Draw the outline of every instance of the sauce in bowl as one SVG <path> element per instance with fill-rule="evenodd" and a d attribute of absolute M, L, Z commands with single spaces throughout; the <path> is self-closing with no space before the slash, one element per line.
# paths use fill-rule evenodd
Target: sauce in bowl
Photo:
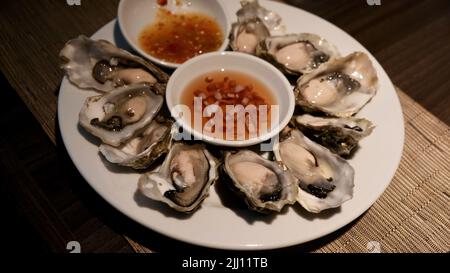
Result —
<path fill-rule="evenodd" d="M 224 40 L 224 36 L 220 27 L 214 19 L 202 13 L 185 13 L 179 14 L 173 13 L 165 9 L 159 9 L 154 23 L 144 29 L 139 36 L 139 46 L 147 53 L 154 57 L 168 62 L 180 64 L 191 58 L 204 53 L 218 50 L 221 46 Z"/>
<path fill-rule="evenodd" d="M 257 79 L 245 73 L 226 70 L 207 73 L 198 77 L 188 84 L 182 95 L 181 103 L 189 107 L 191 115 L 191 124 L 195 125 L 195 118 L 200 117 L 203 134 L 214 136 L 220 135 L 222 139 L 231 140 L 246 140 L 260 135 L 271 128 L 271 106 L 276 104 L 276 102 L 267 86 Z M 222 119 L 222 124 L 212 122 L 216 118 Z M 219 117 L 217 110 L 221 109 Z M 230 107 L 235 110 L 230 112 Z M 256 112 L 251 111 L 256 108 Z"/>

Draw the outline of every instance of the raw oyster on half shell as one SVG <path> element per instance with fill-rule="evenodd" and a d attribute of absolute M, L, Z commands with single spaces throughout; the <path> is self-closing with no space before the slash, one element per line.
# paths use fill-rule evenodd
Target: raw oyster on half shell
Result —
<path fill-rule="evenodd" d="M 297 104 L 304 110 L 308 112 L 321 112 L 327 115 L 337 117 L 348 117 L 357 113 L 365 105 L 369 102 L 376 93 L 378 88 L 378 79 L 376 71 L 367 55 L 361 52 L 355 52 L 345 57 L 333 60 L 320 66 L 317 70 L 300 77 L 295 88 Z"/>
<path fill-rule="evenodd" d="M 256 55 L 267 60 L 276 66 L 284 73 L 290 75 L 299 75 L 311 72 L 316 69 L 321 65 L 335 58 L 340 57 L 340 55 L 336 47 L 317 35 L 308 33 L 302 33 L 298 34 L 292 34 L 268 37 L 259 43 L 256 49 Z"/>
<path fill-rule="evenodd" d="M 218 178 L 218 170 L 219 164 L 218 160 L 211 155 L 204 145 L 200 144 L 189 145 L 185 143 L 180 142 L 174 144 L 170 149 L 169 153 L 158 171 L 151 172 L 144 174 L 140 177 L 138 185 L 140 192 L 150 199 L 163 202 L 178 211 L 188 213 L 195 211 L 201 204 L 204 199 L 208 196 L 210 187 Z"/>
<path fill-rule="evenodd" d="M 256 47 L 261 41 L 270 36 L 272 31 L 280 31 L 283 27 L 281 23 L 281 17 L 274 12 L 266 9 L 259 5 L 258 1 L 241 1 L 242 8 L 237 13 L 237 22 L 233 23 L 230 35 L 230 46 L 233 51 L 246 53 L 254 55 L 256 51 Z"/>
<path fill-rule="evenodd" d="M 271 211 L 275 211 L 279 212 L 286 205 L 295 203 L 298 190 L 294 179 L 290 173 L 286 171 L 279 165 L 275 162 L 265 159 L 256 153 L 249 150 L 241 150 L 235 153 L 229 152 L 226 154 L 223 168 L 225 172 L 229 177 L 233 190 L 243 197 L 249 207 L 254 210 L 266 213 Z"/>
<path fill-rule="evenodd" d="M 162 106 L 163 102 L 163 97 L 154 93 L 153 90 L 154 85 L 140 84 L 135 84 L 122 87 L 101 95 L 87 98 L 79 114 L 79 122 L 82 127 L 95 136 L 101 139 L 103 143 L 116 147 L 142 132 L 145 127 L 150 124 Z"/>
<path fill-rule="evenodd" d="M 358 146 L 358 142 L 363 138 L 371 134 L 374 128 L 373 124 L 368 119 L 352 117 L 344 118 L 320 117 L 315 117 L 308 114 L 295 116 L 292 120 L 295 126 L 303 132 L 308 138 L 325 147 L 337 154 L 341 156 L 347 156 L 351 154 L 354 149 Z"/>
<path fill-rule="evenodd" d="M 174 123 L 170 121 L 166 121 L 161 117 L 160 119 L 156 118 L 146 127 L 142 133 L 137 136 L 132 138 L 118 147 L 116 147 L 106 144 L 101 144 L 99 150 L 109 162 L 138 169 L 145 169 L 150 166 L 153 162 L 161 156 L 167 153 L 169 149 L 171 141 L 171 129 Z"/>
<path fill-rule="evenodd" d="M 298 192 L 297 201 L 307 210 L 314 213 L 317 213 L 327 209 L 338 207 L 348 200 L 352 198 L 353 194 L 354 180 L 354 170 L 347 161 L 332 153 L 324 147 L 310 140 L 302 134 L 299 130 L 295 129 L 286 128 L 281 134 L 279 143 L 275 146 L 274 151 L 277 160 L 283 163 L 297 180 Z"/>
<path fill-rule="evenodd" d="M 68 41 L 60 53 L 63 63 L 60 67 L 65 70 L 69 80 L 78 87 L 84 89 L 94 89 L 101 92 L 108 92 L 118 87 L 136 83 L 143 83 L 156 84 L 155 88 L 159 89 L 158 93 L 164 94 L 165 90 L 165 85 L 170 77 L 167 74 L 157 67 L 143 59 L 115 46 L 111 43 L 105 40 L 100 40 L 96 41 L 86 37 L 81 34 L 79 37 Z"/>

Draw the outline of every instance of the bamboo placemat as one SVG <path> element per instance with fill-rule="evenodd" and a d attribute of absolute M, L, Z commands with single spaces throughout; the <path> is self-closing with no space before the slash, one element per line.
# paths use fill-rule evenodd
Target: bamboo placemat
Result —
<path fill-rule="evenodd" d="M 426 110 L 400 90 L 397 90 L 403 110 L 405 126 L 405 144 L 401 163 L 390 185 L 378 201 L 346 232 L 327 244 L 316 250 L 316 252 L 367 252 L 371 251 L 388 252 L 450 252 L 450 128 Z M 139 253 L 149 253 L 153 251 L 126 237 L 135 251 Z"/>

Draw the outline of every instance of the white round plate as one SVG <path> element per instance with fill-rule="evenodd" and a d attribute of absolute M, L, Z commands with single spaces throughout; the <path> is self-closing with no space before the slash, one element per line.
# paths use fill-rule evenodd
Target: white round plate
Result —
<path fill-rule="evenodd" d="M 355 180 L 354 197 L 340 208 L 315 215 L 307 212 L 298 205 L 287 208 L 282 213 L 269 216 L 263 216 L 243 208 L 240 204 L 233 207 L 225 193 L 222 183 L 218 181 L 199 210 L 189 217 L 181 216 L 162 204 L 146 199 L 136 192 L 139 174 L 127 169 L 116 167 L 106 162 L 98 153 L 99 142 L 78 127 L 78 114 L 86 98 L 98 94 L 91 91 L 80 90 L 64 78 L 61 85 L 58 106 L 59 124 L 64 143 L 73 162 L 88 183 L 107 201 L 120 211 L 146 227 L 170 237 L 190 243 L 208 247 L 239 250 L 270 249 L 300 244 L 328 234 L 346 225 L 366 211 L 378 198 L 388 186 L 398 166 L 402 152 L 404 136 L 403 118 L 399 101 L 391 81 L 381 66 L 369 52 L 353 38 L 332 24 L 314 15 L 299 9 L 275 2 L 260 1 L 261 5 L 278 13 L 282 16 L 289 32 L 310 32 L 320 35 L 336 45 L 343 55 L 356 51 L 366 52 L 371 58 L 378 73 L 380 84 L 379 92 L 374 98 L 357 116 L 369 118 L 376 126 L 374 132 L 360 143 L 360 148 L 350 162 L 355 170 Z M 123 41 L 117 40 L 120 35 L 116 21 L 112 21 L 99 30 L 92 38 L 109 40 L 123 47 Z M 239 1 L 223 1 L 232 19 L 239 6 Z"/>

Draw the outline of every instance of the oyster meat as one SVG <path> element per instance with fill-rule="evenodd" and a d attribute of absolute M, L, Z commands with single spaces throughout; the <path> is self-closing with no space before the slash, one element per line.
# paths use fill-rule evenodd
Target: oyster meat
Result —
<path fill-rule="evenodd" d="M 294 178 L 278 164 L 268 160 L 249 150 L 241 150 L 235 153 L 228 152 L 225 157 L 224 168 L 225 173 L 229 176 L 233 189 L 244 198 L 249 207 L 254 210 L 261 212 L 280 211 L 285 205 L 295 203 L 297 192 L 297 187 Z"/>
<path fill-rule="evenodd" d="M 116 147 L 106 144 L 101 144 L 99 150 L 109 162 L 138 169 L 145 169 L 151 165 L 154 161 L 164 154 L 168 152 L 171 140 L 171 135 L 172 121 L 164 121 L 162 117 L 153 120 L 145 129 L 142 133 L 137 136 L 132 138 L 118 147 Z"/>
<path fill-rule="evenodd" d="M 140 177 L 138 185 L 140 192 L 152 200 L 160 201 L 165 203 L 174 209 L 181 212 L 191 213 L 198 208 L 204 199 L 208 196 L 210 187 L 218 178 L 219 161 L 210 154 L 203 144 L 198 144 L 190 145 L 179 142 L 172 146 L 168 155 L 158 171 L 148 173 L 144 174 Z"/>
<path fill-rule="evenodd" d="M 317 213 L 327 209 L 338 207 L 353 197 L 354 177 L 354 169 L 342 158 L 332 153 L 324 147 L 310 140 L 302 134 L 299 130 L 287 128 L 281 134 L 280 141 L 274 148 L 276 159 L 284 164 L 287 168 L 297 180 L 298 188 L 298 192 L 297 201 L 307 210 L 314 213 Z"/>
<path fill-rule="evenodd" d="M 141 84 L 132 84 L 134 85 L 125 86 L 99 96 L 96 96 L 87 98 L 79 114 L 79 122 L 82 127 L 95 136 L 101 139 L 105 143 L 116 147 L 142 132 L 145 127 L 150 124 L 162 106 L 163 102 L 163 96 L 153 93 L 153 85 Z"/>
<path fill-rule="evenodd" d="M 368 119 L 351 117 L 345 118 L 315 117 L 308 114 L 304 114 L 293 118 L 293 122 L 297 128 L 301 130 L 307 137 L 325 147 L 329 149 L 333 152 L 341 156 L 348 156 L 357 147 L 360 140 L 370 134 L 374 128 L 373 124 Z"/>
<path fill-rule="evenodd" d="M 321 112 L 333 117 L 348 117 L 354 115 L 365 105 L 369 102 L 376 93 L 378 88 L 378 79 L 376 71 L 367 55 L 361 52 L 356 52 L 345 57 L 332 60 L 322 65 L 316 70 L 299 78 L 295 88 L 297 104 L 303 109 L 308 112 Z"/>
<path fill-rule="evenodd" d="M 154 84 L 160 89 L 159 93 L 163 93 L 169 76 L 159 68 L 143 59 L 115 46 L 109 42 L 104 40 L 95 41 L 82 35 L 77 38 L 68 41 L 60 53 L 60 56 L 64 62 L 61 66 L 66 72 L 69 80 L 80 88 L 85 89 L 93 89 L 103 92 L 108 92 L 120 86 L 136 83 L 145 83 Z"/>
<path fill-rule="evenodd" d="M 304 33 L 299 34 L 293 34 L 268 37 L 259 43 L 256 49 L 256 55 L 267 60 L 276 66 L 284 73 L 290 75 L 298 75 L 311 72 L 316 69 L 322 64 L 327 62 L 332 59 L 339 57 L 340 55 L 336 47 L 328 42 L 324 39 L 314 34 Z"/>
<path fill-rule="evenodd" d="M 281 24 L 281 17 L 277 14 L 264 8 L 259 5 L 258 1 L 241 1 L 242 8 L 237 13 L 238 21 L 232 24 L 232 27 L 230 35 L 230 46 L 233 51 L 237 51 L 254 55 L 258 44 L 265 38 L 270 36 L 272 31 L 280 31 L 283 27 Z"/>

